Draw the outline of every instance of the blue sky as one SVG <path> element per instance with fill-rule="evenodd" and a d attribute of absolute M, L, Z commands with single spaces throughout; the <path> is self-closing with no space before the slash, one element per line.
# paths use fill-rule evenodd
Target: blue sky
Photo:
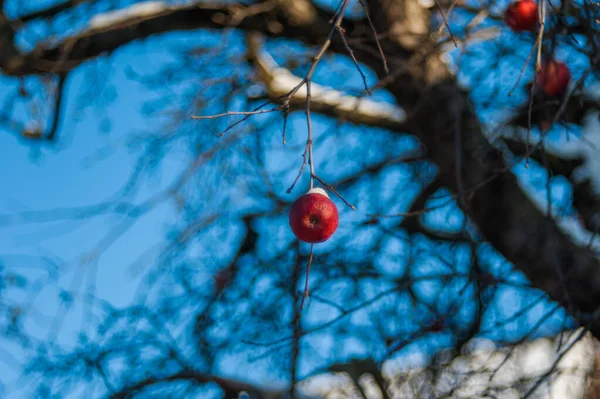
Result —
<path fill-rule="evenodd" d="M 74 208 L 103 202 L 114 198 L 126 182 L 136 159 L 136 153 L 126 150 L 122 144 L 128 133 L 150 127 L 138 111 L 145 94 L 136 83 L 126 78 L 123 72 L 124 66 L 146 63 L 143 57 L 134 57 L 140 45 L 134 44 L 111 58 L 114 69 L 109 83 L 120 88 L 115 101 L 106 108 L 113 128 L 110 133 L 103 133 L 99 128 L 104 116 L 97 114 L 95 108 L 88 109 L 74 121 L 76 95 L 86 84 L 84 71 L 91 67 L 85 66 L 71 76 L 69 83 L 69 95 L 57 144 L 51 145 L 25 141 L 6 132 L 0 135 L 0 169 L 7 171 L 2 179 L 3 190 L 0 196 L 0 213 L 7 215 L 24 212 L 60 208 Z M 0 228 L 0 258 L 6 264 L 26 273 L 31 268 L 42 264 L 37 258 L 55 258 L 68 272 L 60 278 L 59 286 L 64 289 L 76 287 L 77 292 L 86 286 L 77 282 L 76 277 L 96 275 L 96 294 L 117 306 L 127 305 L 132 300 L 139 274 L 134 273 L 129 267 L 143 252 L 163 238 L 165 233 L 164 226 L 171 211 L 164 205 L 142 219 L 101 256 L 96 265 L 89 265 L 81 257 L 95 247 L 102 238 L 118 220 L 118 216 L 111 215 L 79 220 L 62 220 L 54 223 L 28 224 Z M 43 337 L 50 321 L 56 313 L 57 290 L 48 288 L 35 300 L 35 306 L 46 315 L 31 327 Z M 81 308 L 66 317 L 62 336 L 64 343 L 72 343 L 75 331 L 81 327 Z M 163 179 L 155 179 L 138 194 L 141 199 L 159 189 L 169 177 L 168 170 Z M 0 376 L 13 378 L 16 370 L 11 364 L 0 361 Z M 111 155 L 100 161 L 90 161 L 102 148 L 108 148 Z"/>

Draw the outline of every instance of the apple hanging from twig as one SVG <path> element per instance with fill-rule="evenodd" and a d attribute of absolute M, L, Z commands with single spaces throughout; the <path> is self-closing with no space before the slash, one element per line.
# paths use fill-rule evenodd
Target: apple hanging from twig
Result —
<path fill-rule="evenodd" d="M 538 73 L 536 81 L 537 86 L 548 96 L 555 97 L 562 95 L 566 92 L 571 78 L 571 74 L 567 65 L 563 62 L 550 59 L 543 62 L 541 67 L 541 71 Z"/>
<path fill-rule="evenodd" d="M 505 11 L 505 23 L 514 31 L 531 31 L 535 29 L 538 21 L 538 8 L 536 2 L 533 0 L 519 0 L 510 4 Z"/>
<path fill-rule="evenodd" d="M 310 243 L 320 243 L 329 239 L 334 233 L 338 226 L 338 210 L 325 191 L 321 188 L 314 188 L 298 198 L 292 205 L 289 215 L 289 223 L 292 230 L 296 237 L 302 241 Z"/>

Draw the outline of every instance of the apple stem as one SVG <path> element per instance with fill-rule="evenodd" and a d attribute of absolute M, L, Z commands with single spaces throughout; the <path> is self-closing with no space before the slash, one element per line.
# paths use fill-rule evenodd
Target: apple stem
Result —
<path fill-rule="evenodd" d="M 300 306 L 301 311 L 304 307 L 305 300 L 307 300 L 309 295 L 309 290 L 308 286 L 309 282 L 309 275 L 313 257 L 314 244 L 311 244 L 308 263 L 305 276 L 305 284 L 304 291 L 302 299 Z"/>

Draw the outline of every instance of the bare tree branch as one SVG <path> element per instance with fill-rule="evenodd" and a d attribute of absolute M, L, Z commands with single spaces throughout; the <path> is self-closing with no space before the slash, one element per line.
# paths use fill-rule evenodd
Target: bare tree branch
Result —
<path fill-rule="evenodd" d="M 381 127 L 400 132 L 404 131 L 407 127 L 404 123 L 407 117 L 400 108 L 394 105 L 376 102 L 367 98 L 361 98 L 349 95 L 335 89 L 312 83 L 311 94 L 311 111 L 320 113 L 358 124 Z M 250 61 L 254 63 L 257 67 L 260 78 L 265 85 L 268 97 L 275 101 L 278 100 L 288 106 L 292 110 L 303 110 L 306 100 L 306 89 L 300 89 L 288 100 L 286 96 L 303 80 L 284 68 L 279 67 L 271 56 L 260 48 L 260 39 L 255 35 L 248 35 Z"/>
<path fill-rule="evenodd" d="M 69 71 L 87 60 L 109 53 L 128 43 L 154 35 L 179 30 L 194 30 L 202 28 L 224 29 L 231 26 L 245 30 L 255 30 L 271 36 L 284 35 L 302 40 L 311 44 L 319 44 L 328 33 L 327 23 L 319 23 L 328 19 L 327 11 L 315 8 L 307 1 L 304 8 L 297 5 L 305 1 L 295 1 L 296 7 L 289 7 L 283 2 L 264 1 L 249 6 L 233 3 L 212 3 L 196 2 L 191 4 L 170 6 L 165 3 L 156 3 L 149 7 L 142 7 L 144 3 L 139 4 L 131 13 L 126 10 L 115 11 L 105 17 L 92 19 L 88 28 L 56 45 L 48 47 L 41 45 L 28 54 L 21 57 L 21 65 L 0 65 L 6 74 L 17 76 L 48 72 Z"/>
<path fill-rule="evenodd" d="M 150 377 L 127 387 L 123 388 L 111 396 L 112 399 L 125 399 L 131 397 L 131 395 L 149 388 L 156 384 L 178 381 L 190 381 L 198 384 L 215 383 L 225 392 L 225 398 L 238 398 L 241 392 L 246 392 L 253 398 L 264 399 L 277 397 L 279 393 L 265 390 L 246 383 L 216 376 L 207 375 L 191 370 L 182 370 L 173 374 L 162 377 Z"/>

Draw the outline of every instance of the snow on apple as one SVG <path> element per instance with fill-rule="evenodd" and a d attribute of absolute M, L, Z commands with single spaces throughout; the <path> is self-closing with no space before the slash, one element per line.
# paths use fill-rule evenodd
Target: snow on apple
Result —
<path fill-rule="evenodd" d="M 302 241 L 310 243 L 319 243 L 328 240 L 334 233 L 338 226 L 338 210 L 325 191 L 321 188 L 314 188 L 309 191 L 297 199 L 292 206 L 289 215 L 289 223 L 292 230 L 296 237 Z"/>

